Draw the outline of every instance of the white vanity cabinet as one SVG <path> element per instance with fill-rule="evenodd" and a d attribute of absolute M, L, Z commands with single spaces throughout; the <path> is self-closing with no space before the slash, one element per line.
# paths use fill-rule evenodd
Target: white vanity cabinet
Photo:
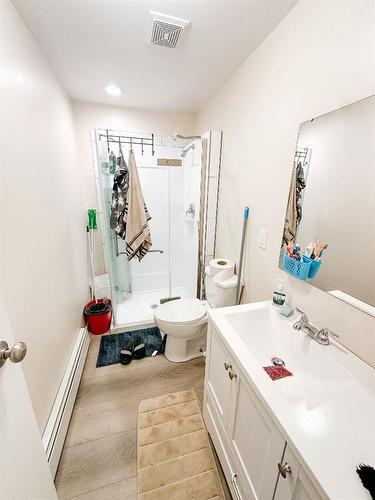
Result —
<path fill-rule="evenodd" d="M 242 373 L 218 332 L 210 324 L 208 333 L 204 404 L 203 414 L 205 422 L 218 455 L 234 500 L 320 500 L 321 496 L 316 496 L 316 491 L 288 446 L 285 440 L 261 402 Z M 283 478 L 279 471 L 279 464 L 282 468 L 287 463 L 290 467 L 291 472 L 286 472 Z"/>

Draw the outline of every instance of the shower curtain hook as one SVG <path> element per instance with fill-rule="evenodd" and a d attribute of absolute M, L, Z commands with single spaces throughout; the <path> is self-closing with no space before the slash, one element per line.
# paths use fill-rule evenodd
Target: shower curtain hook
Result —
<path fill-rule="evenodd" d="M 132 150 L 133 149 L 132 144 L 132 137 L 130 137 L 130 150 Z"/>
<path fill-rule="evenodd" d="M 142 157 L 144 153 L 143 141 L 143 138 L 141 138 L 141 147 Z"/>
<path fill-rule="evenodd" d="M 106 128 L 106 132 L 107 148 L 108 154 L 110 153 L 109 140 L 108 128 L 107 130 Z"/>

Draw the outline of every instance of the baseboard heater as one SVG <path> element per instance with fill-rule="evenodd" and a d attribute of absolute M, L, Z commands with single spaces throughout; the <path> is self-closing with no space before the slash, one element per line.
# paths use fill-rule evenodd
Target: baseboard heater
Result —
<path fill-rule="evenodd" d="M 81 328 L 79 332 L 75 343 L 65 372 L 56 397 L 42 437 L 42 441 L 51 472 L 52 476 L 55 477 L 66 435 L 80 381 L 88 349 L 90 341 L 90 337 L 86 328 Z"/>

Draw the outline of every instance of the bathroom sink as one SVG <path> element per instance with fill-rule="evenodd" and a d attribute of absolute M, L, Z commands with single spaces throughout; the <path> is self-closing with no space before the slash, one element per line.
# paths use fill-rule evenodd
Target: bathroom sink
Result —
<path fill-rule="evenodd" d="M 340 386 L 349 383 L 353 380 L 352 374 L 335 357 L 340 348 L 335 345 L 321 346 L 304 333 L 293 328 L 296 316 L 288 319 L 280 316 L 277 309 L 268 302 L 254 304 L 252 308 L 243 308 L 243 306 L 227 308 L 220 317 L 221 327 L 231 331 L 231 336 L 238 335 L 258 364 L 260 371 L 265 366 L 272 365 L 271 358 L 277 357 L 283 360 L 287 369 L 294 375 L 278 381 L 277 385 L 284 396 L 289 399 L 301 396 L 310 401 L 316 401 L 328 396 Z"/>

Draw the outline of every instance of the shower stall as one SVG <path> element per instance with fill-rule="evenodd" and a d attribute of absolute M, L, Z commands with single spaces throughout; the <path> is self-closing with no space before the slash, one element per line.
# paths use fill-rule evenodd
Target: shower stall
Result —
<path fill-rule="evenodd" d="M 120 327 L 152 323 L 154 309 L 165 299 L 173 297 L 203 297 L 202 274 L 206 260 L 213 257 L 216 223 L 216 212 L 219 164 L 215 165 L 217 177 L 210 177 L 210 154 L 213 147 L 220 148 L 221 134 L 209 132 L 200 138 L 185 138 L 178 136 L 143 135 L 120 131 L 96 129 L 92 134 L 99 212 L 100 232 L 106 273 L 109 278 L 114 315 L 114 327 Z M 120 146 L 126 162 L 130 149 L 134 150 L 141 187 L 146 205 L 152 218 L 149 222 L 152 240 L 152 248 L 140 262 L 135 258 L 127 261 L 125 243 L 110 227 L 110 220 L 114 174 L 108 163 L 110 153 L 119 156 Z M 209 207 L 208 198 L 216 206 Z M 216 162 L 221 161 L 218 149 Z"/>

